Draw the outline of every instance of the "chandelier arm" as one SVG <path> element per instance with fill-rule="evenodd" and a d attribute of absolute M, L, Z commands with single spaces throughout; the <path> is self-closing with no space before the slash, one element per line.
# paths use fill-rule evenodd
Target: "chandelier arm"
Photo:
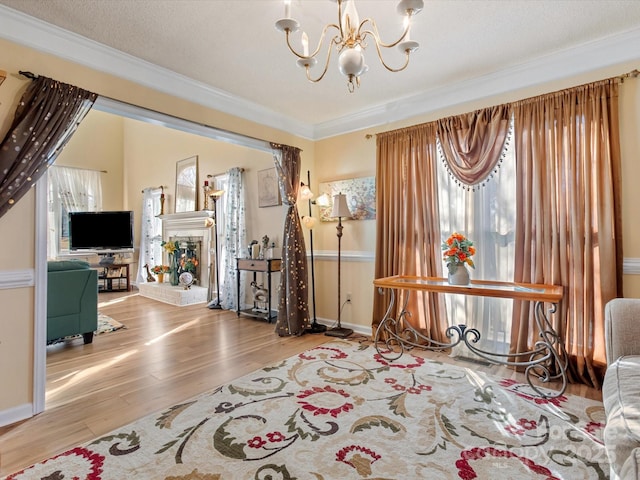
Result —
<path fill-rule="evenodd" d="M 339 45 L 339 41 L 338 37 L 334 37 L 330 43 L 327 50 L 327 54 L 324 68 L 320 76 L 315 79 L 311 78 L 310 73 L 310 68 L 308 65 L 305 67 L 307 79 L 314 83 L 321 81 L 327 72 L 330 61 L 332 50 L 332 46 L 334 43 Z M 314 55 L 318 52 L 315 52 L 314 54 Z"/>
<path fill-rule="evenodd" d="M 402 71 L 407 68 L 410 58 L 410 50 L 405 51 L 405 64 L 398 68 L 393 68 L 386 64 L 383 57 L 381 51 L 380 46 L 376 41 L 376 50 L 380 61 L 383 66 L 389 71 L 395 73 Z"/>
<path fill-rule="evenodd" d="M 312 54 L 308 55 L 301 54 L 296 51 L 291 44 L 289 34 L 292 32 L 288 29 L 285 31 L 286 35 L 286 43 L 290 51 L 296 56 L 301 59 L 312 58 L 316 56 L 319 52 L 324 41 L 326 34 L 330 28 L 335 28 L 340 32 L 340 28 L 334 24 L 327 24 L 323 29 L 320 39 L 315 50 Z"/>
<path fill-rule="evenodd" d="M 369 30 L 359 31 L 359 35 L 363 42 L 368 35 L 373 37 L 377 46 L 380 46 L 386 48 L 391 48 L 396 46 L 405 39 L 411 27 L 410 23 L 408 23 L 399 39 L 394 42 L 386 44 L 387 43 L 382 42 L 376 23 L 373 19 L 367 18 L 361 23 L 361 27 L 367 22 L 372 25 L 373 30 Z"/>

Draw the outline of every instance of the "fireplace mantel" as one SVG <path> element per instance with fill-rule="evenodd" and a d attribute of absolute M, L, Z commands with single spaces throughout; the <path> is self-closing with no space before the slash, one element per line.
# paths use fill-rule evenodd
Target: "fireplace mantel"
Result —
<path fill-rule="evenodd" d="M 210 228 L 205 226 L 205 219 L 213 217 L 214 211 L 203 210 L 202 211 L 184 212 L 160 215 L 158 216 L 162 221 L 163 234 L 165 229 L 169 228 L 173 230 L 178 229 L 191 229 L 195 228 L 201 230 L 205 228 Z"/>

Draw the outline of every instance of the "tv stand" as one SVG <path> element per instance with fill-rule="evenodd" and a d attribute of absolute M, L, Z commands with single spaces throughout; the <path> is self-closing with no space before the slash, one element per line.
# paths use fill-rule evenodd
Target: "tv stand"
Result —
<path fill-rule="evenodd" d="M 100 260 L 97 266 L 93 266 L 98 270 L 98 291 L 100 292 L 131 291 L 130 274 L 130 264 L 119 261 L 114 256 L 114 252 L 99 253 Z"/>

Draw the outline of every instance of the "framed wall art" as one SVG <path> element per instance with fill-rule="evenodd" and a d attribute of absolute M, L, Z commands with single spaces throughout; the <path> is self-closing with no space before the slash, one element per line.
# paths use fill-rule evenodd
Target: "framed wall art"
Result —
<path fill-rule="evenodd" d="M 261 170 L 257 172 L 258 188 L 258 195 L 259 207 L 266 207 L 277 206 L 282 204 L 276 167 L 273 168 Z"/>
<path fill-rule="evenodd" d="M 329 204 L 325 206 L 319 206 L 320 221 L 338 221 L 330 216 L 333 206 L 333 196 L 339 193 L 345 193 L 350 212 L 352 213 L 351 220 L 368 220 L 376 218 L 376 207 L 375 202 L 376 198 L 375 181 L 375 177 L 371 176 L 337 181 L 319 183 L 319 191 L 318 196 L 322 195 L 326 195 Z M 316 201 L 318 202 L 318 197 L 316 197 Z"/>

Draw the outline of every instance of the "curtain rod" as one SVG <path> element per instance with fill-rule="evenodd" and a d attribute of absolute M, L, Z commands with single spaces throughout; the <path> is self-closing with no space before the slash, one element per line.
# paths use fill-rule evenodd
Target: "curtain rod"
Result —
<path fill-rule="evenodd" d="M 91 171 L 102 173 L 108 173 L 108 171 L 106 170 L 95 169 L 82 167 L 73 166 L 59 165 L 55 165 L 55 164 L 51 166 L 57 167 L 82 170 Z"/>
<path fill-rule="evenodd" d="M 143 193 L 146 191 L 144 190 L 150 189 L 154 190 L 156 189 L 160 189 L 162 193 L 164 193 L 164 189 L 168 189 L 170 187 L 163 185 L 161 185 L 157 187 L 147 187 L 147 188 L 142 190 L 141 193 Z"/>
<path fill-rule="evenodd" d="M 211 178 L 227 174 L 230 172 L 228 171 L 224 171 L 226 172 L 222 172 L 215 174 L 207 174 L 207 178 Z M 241 167 L 240 170 L 240 172 L 244 172 L 245 170 L 245 169 Z"/>

